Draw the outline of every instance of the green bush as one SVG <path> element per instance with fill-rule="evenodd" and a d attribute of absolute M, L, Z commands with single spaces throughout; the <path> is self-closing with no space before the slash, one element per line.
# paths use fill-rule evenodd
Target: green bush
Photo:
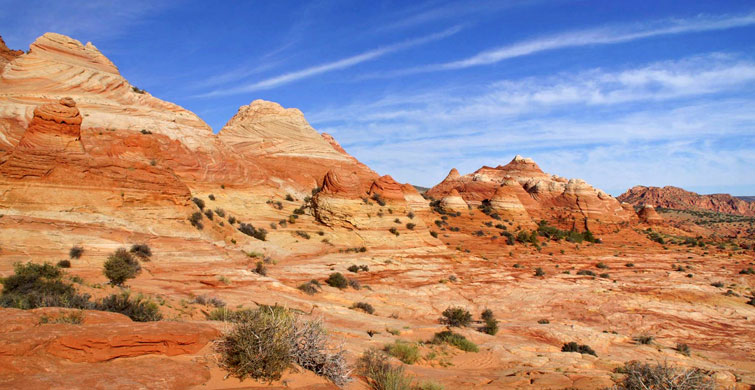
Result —
<path fill-rule="evenodd" d="M 337 287 L 335 288 L 343 289 L 347 288 L 349 284 L 347 279 L 340 273 L 336 272 L 329 275 L 328 279 L 326 280 L 326 284 L 332 287 Z"/>
<path fill-rule="evenodd" d="M 77 246 L 73 246 L 69 251 L 69 257 L 72 259 L 79 259 L 82 255 L 84 251 L 83 247 Z"/>
<path fill-rule="evenodd" d="M 394 343 L 385 345 L 384 347 L 384 351 L 391 356 L 398 358 L 401 361 L 406 364 L 414 364 L 420 359 L 420 355 L 418 346 L 414 343 L 408 343 L 397 339 Z"/>
<path fill-rule="evenodd" d="M 31 309 L 39 307 L 64 307 L 85 309 L 90 307 L 89 294 L 78 294 L 73 285 L 62 280 L 63 271 L 59 268 L 48 263 L 41 264 L 29 263 L 24 264 L 16 263 L 14 267 L 14 274 L 0 280 L 3 286 L 2 294 L 0 296 L 0 306 L 22 309 Z"/>
<path fill-rule="evenodd" d="M 94 309 L 104 311 L 114 312 L 123 314 L 135 321 L 141 322 L 158 321 L 162 319 L 162 315 L 159 311 L 158 305 L 150 300 L 140 295 L 132 298 L 129 292 L 125 292 L 118 294 L 113 294 L 94 304 Z"/>
<path fill-rule="evenodd" d="M 367 379 L 368 384 L 372 390 L 411 390 L 412 378 L 406 375 L 402 366 L 393 366 L 389 363 L 387 355 L 381 351 L 371 348 L 364 352 L 357 363 L 357 372 Z"/>
<path fill-rule="evenodd" d="M 578 352 L 582 354 L 591 354 L 589 355 L 597 356 L 594 350 L 590 347 L 586 345 L 580 345 L 575 342 L 565 343 L 562 347 L 561 352 Z"/>
<path fill-rule="evenodd" d="M 469 311 L 460 307 L 449 307 L 443 311 L 440 323 L 444 324 L 450 327 L 464 327 L 469 326 L 472 320 L 472 316 Z"/>
<path fill-rule="evenodd" d="M 134 278 L 141 270 L 141 267 L 138 261 L 128 252 L 123 248 L 119 248 L 117 251 L 110 255 L 104 264 L 104 274 L 110 281 L 114 285 L 121 285 L 128 279 Z"/>
<path fill-rule="evenodd" d="M 430 343 L 437 344 L 448 344 L 454 346 L 459 349 L 463 351 L 470 352 L 478 352 L 478 348 L 476 344 L 468 340 L 462 335 L 449 331 L 443 331 L 435 334 Z"/>

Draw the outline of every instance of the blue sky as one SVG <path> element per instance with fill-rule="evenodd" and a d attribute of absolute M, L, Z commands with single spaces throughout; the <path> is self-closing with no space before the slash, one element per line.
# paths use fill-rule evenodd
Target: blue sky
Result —
<path fill-rule="evenodd" d="M 702 193 L 727 192 L 739 195 L 755 195 L 755 4 L 751 1 L 489 1 L 461 2 L 439 1 L 157 1 L 0 1 L 0 33 L 11 48 L 26 48 L 36 37 L 48 31 L 69 35 L 83 42 L 92 41 L 133 84 L 194 111 L 218 131 L 240 106 L 259 98 L 301 109 L 315 128 L 333 134 L 346 150 L 382 174 L 390 174 L 400 181 L 431 187 L 442 179 L 453 166 L 465 174 L 481 166 L 505 164 L 516 154 L 533 157 L 545 171 L 568 177 L 578 177 L 615 195 L 634 185 L 674 185 Z"/>

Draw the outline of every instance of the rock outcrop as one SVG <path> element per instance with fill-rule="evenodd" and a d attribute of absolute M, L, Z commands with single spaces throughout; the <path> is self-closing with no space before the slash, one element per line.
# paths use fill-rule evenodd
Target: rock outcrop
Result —
<path fill-rule="evenodd" d="M 659 224 L 663 222 L 663 218 L 658 214 L 654 207 L 654 206 L 646 204 L 641 207 L 638 213 L 638 216 L 641 222 L 649 224 Z"/>
<path fill-rule="evenodd" d="M 468 210 L 468 205 L 460 195 L 458 191 L 454 188 L 445 196 L 441 200 L 440 205 L 445 209 L 457 212 L 463 212 Z"/>
<path fill-rule="evenodd" d="M 508 219 L 530 224 L 545 220 L 564 229 L 572 229 L 598 231 L 614 229 L 618 226 L 629 224 L 636 217 L 635 213 L 624 209 L 616 199 L 579 179 L 570 180 L 543 172 L 534 161 L 517 155 L 510 163 L 504 166 L 491 167 L 485 166 L 470 174 L 460 176 L 455 170 L 451 171 L 445 180 L 429 190 L 427 194 L 437 199 L 441 199 L 441 206 L 460 209 L 463 201 L 472 206 L 478 206 L 484 201 L 489 201 Z"/>
<path fill-rule="evenodd" d="M 657 207 L 684 210 L 712 211 L 721 213 L 751 216 L 755 216 L 755 203 L 749 202 L 732 196 L 728 194 L 720 194 L 702 195 L 673 186 L 657 187 L 635 186 L 619 196 L 618 199 L 636 206 L 640 206 L 644 204 L 651 204 Z"/>
<path fill-rule="evenodd" d="M 1 75 L 6 64 L 12 61 L 24 53 L 20 50 L 12 50 L 7 47 L 4 41 L 0 35 L 0 73 Z"/>

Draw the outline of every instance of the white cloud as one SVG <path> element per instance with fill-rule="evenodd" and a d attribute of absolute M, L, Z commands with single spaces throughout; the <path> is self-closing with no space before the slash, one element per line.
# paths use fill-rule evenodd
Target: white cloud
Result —
<path fill-rule="evenodd" d="M 273 88 L 299 80 L 332 71 L 347 68 L 371 60 L 378 58 L 391 53 L 445 38 L 455 34 L 462 30 L 461 26 L 456 26 L 440 32 L 375 49 L 335 61 L 280 75 L 250 84 L 235 88 L 217 90 L 204 94 L 199 95 L 199 97 L 205 97 L 229 95 L 256 91 Z"/>
<path fill-rule="evenodd" d="M 581 46 L 615 44 L 659 36 L 727 29 L 755 25 L 755 13 L 740 15 L 709 16 L 703 15 L 689 19 L 670 19 L 641 24 L 627 25 L 619 25 L 602 28 L 562 33 L 550 36 L 519 42 L 513 44 L 484 51 L 468 58 L 445 63 L 428 65 L 385 73 L 377 77 L 391 77 L 426 72 L 460 69 L 496 63 L 508 59 L 525 56 L 545 51 Z"/>

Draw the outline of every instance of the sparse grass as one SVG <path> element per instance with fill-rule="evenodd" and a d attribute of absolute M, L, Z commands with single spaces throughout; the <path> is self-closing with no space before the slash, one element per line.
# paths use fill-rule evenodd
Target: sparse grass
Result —
<path fill-rule="evenodd" d="M 478 352 L 479 350 L 476 344 L 468 340 L 462 335 L 449 331 L 443 331 L 435 334 L 433 338 L 430 342 L 433 344 L 448 344 L 453 346 L 463 351 L 468 352 Z"/>
<path fill-rule="evenodd" d="M 358 373 L 365 377 L 371 390 L 411 390 L 412 378 L 406 375 L 402 366 L 392 366 L 388 360 L 388 356 L 383 352 L 373 348 L 370 348 L 362 354 L 357 363 L 357 367 Z"/>
<path fill-rule="evenodd" d="M 395 343 L 384 345 L 384 351 L 389 355 L 397 358 L 401 361 L 406 364 L 413 364 L 417 362 L 420 358 L 419 348 L 416 343 L 409 343 L 401 340 L 397 340 L 393 342 Z"/>
<path fill-rule="evenodd" d="M 633 337 L 633 340 L 637 343 L 643 345 L 648 345 L 652 343 L 654 339 L 654 336 L 648 335 L 641 335 Z"/>
<path fill-rule="evenodd" d="M 211 297 L 204 295 L 198 295 L 192 302 L 204 305 L 209 305 L 213 306 L 217 308 L 225 307 L 226 303 L 222 299 L 215 297 Z"/>
<path fill-rule="evenodd" d="M 303 283 L 297 287 L 300 290 L 309 295 L 313 295 L 319 292 L 321 288 L 320 284 L 317 280 L 312 280 L 306 283 Z"/>
<path fill-rule="evenodd" d="M 675 346 L 676 351 L 683 355 L 688 356 L 690 356 L 691 351 L 689 346 L 685 343 L 677 343 L 676 348 Z"/>
<path fill-rule="evenodd" d="M 51 318 L 46 315 L 41 316 L 38 324 L 82 324 L 85 316 L 83 310 L 76 311 L 67 313 L 55 318 Z"/>

